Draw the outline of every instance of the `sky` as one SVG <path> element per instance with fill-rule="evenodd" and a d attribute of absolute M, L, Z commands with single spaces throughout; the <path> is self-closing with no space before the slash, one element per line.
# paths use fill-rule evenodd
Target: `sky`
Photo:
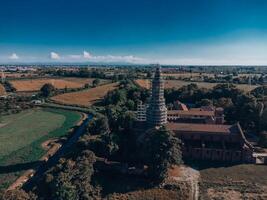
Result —
<path fill-rule="evenodd" d="M 105 63 L 164 64 L 187 65 L 267 65 L 267 0 L 262 0 L 0 0 L 0 63 L 38 63 L 43 62 L 80 63 Z"/>

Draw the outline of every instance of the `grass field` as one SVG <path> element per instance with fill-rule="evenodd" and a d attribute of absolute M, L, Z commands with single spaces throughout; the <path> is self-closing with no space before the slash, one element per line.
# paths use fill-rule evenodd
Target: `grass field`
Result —
<path fill-rule="evenodd" d="M 0 85 L 0 96 L 3 95 L 5 95 L 6 94 L 4 86 L 1 84 Z"/>
<path fill-rule="evenodd" d="M 60 79 L 44 78 L 39 78 L 41 79 L 36 79 L 18 80 L 14 80 L 10 81 L 14 88 L 15 86 L 16 90 L 20 92 L 25 91 L 38 91 L 44 84 L 49 83 L 50 83 L 59 89 L 70 88 L 79 88 L 84 87 L 84 86 L 86 83 L 91 84 L 94 79 L 88 78 L 64 78 Z M 105 80 L 101 80 L 102 83 Z"/>
<path fill-rule="evenodd" d="M 183 86 L 187 85 L 191 83 L 194 83 L 198 85 L 198 87 L 202 87 L 205 88 L 210 89 L 217 85 L 219 83 L 215 83 L 197 82 L 189 82 L 178 80 L 165 80 L 165 88 L 179 88 Z M 237 87 L 238 88 L 247 92 L 254 89 L 259 86 L 251 85 L 253 86 L 251 86 L 247 84 L 235 84 Z M 135 82 L 142 87 L 149 89 L 150 87 L 150 81 L 147 79 L 137 79 Z"/>
<path fill-rule="evenodd" d="M 267 166 L 262 165 L 244 164 L 229 166 L 225 166 L 204 168 L 200 170 L 201 180 L 200 188 L 201 188 L 202 199 L 222 199 L 220 197 L 224 196 L 223 200 L 224 199 L 233 199 L 237 200 L 246 199 L 267 199 Z"/>
<path fill-rule="evenodd" d="M 104 97 L 107 93 L 107 92 L 112 90 L 116 88 L 119 85 L 116 83 L 110 83 L 112 84 L 108 84 L 96 87 L 96 88 L 89 89 L 84 91 L 75 92 L 71 93 L 67 93 L 59 95 L 52 97 L 52 101 L 53 100 L 60 103 L 72 105 L 76 105 L 87 106 L 91 105 L 99 100 Z"/>
<path fill-rule="evenodd" d="M 0 132 L 0 187 L 6 187 L 18 177 L 23 171 L 23 170 L 30 169 L 35 165 L 40 157 L 46 152 L 41 146 L 43 142 L 51 138 L 59 137 L 65 135 L 71 127 L 72 127 L 78 122 L 81 117 L 80 113 L 61 110 L 41 109 L 37 109 L 35 110 L 30 110 L 24 111 L 18 114 L 9 115 L 1 117 Z"/>

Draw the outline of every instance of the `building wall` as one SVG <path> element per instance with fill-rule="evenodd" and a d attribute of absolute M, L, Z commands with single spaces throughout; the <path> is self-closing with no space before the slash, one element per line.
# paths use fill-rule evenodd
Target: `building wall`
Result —
<path fill-rule="evenodd" d="M 239 162 L 252 163 L 253 161 L 252 152 L 245 144 L 241 136 L 240 137 L 237 133 L 232 135 L 227 135 L 207 133 L 208 134 L 190 133 L 186 133 L 176 132 L 176 136 L 180 138 L 183 142 L 183 157 L 196 160 L 205 160 L 225 162 Z"/>

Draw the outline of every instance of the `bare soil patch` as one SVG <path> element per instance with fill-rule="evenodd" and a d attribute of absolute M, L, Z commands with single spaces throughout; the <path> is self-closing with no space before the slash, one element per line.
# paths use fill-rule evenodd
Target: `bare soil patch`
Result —
<path fill-rule="evenodd" d="M 58 89 L 71 88 L 83 88 L 86 83 L 91 84 L 94 79 L 88 78 L 64 78 L 60 79 L 46 78 L 42 78 L 38 79 L 34 79 L 28 80 L 30 79 L 24 80 L 16 80 L 10 81 L 12 85 L 16 88 L 16 90 L 20 92 L 27 91 L 38 91 L 44 84 L 49 83 L 53 85 Z"/>
<path fill-rule="evenodd" d="M 87 106 L 91 105 L 95 103 L 104 97 L 108 92 L 109 91 L 113 90 L 118 87 L 118 84 L 116 83 L 110 83 L 112 84 L 107 84 L 103 85 L 93 88 L 83 91 L 75 92 L 71 93 L 67 93 L 55 96 L 50 99 L 54 100 L 56 102 L 63 104 L 74 105 Z"/>
<path fill-rule="evenodd" d="M 267 176 L 266 178 L 267 170 L 267 166 L 260 165 L 246 164 L 229 166 L 219 167 L 213 167 L 200 170 L 201 178 L 201 182 L 200 186 L 201 190 L 201 199 L 232 199 L 236 200 L 247 199 L 267 199 Z"/>
<path fill-rule="evenodd" d="M 0 83 L 0 96 L 3 95 L 7 94 L 6 93 L 4 86 Z"/>

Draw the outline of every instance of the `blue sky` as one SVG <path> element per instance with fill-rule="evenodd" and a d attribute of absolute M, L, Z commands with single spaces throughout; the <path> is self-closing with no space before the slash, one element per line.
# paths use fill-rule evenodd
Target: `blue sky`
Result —
<path fill-rule="evenodd" d="M 5 0 L 0 0 L 0 63 L 25 62 L 117 62 L 144 63 L 181 64 L 244 64 L 248 65 L 252 64 L 259 65 L 267 64 L 267 1 L 262 0 L 139 0 Z"/>

